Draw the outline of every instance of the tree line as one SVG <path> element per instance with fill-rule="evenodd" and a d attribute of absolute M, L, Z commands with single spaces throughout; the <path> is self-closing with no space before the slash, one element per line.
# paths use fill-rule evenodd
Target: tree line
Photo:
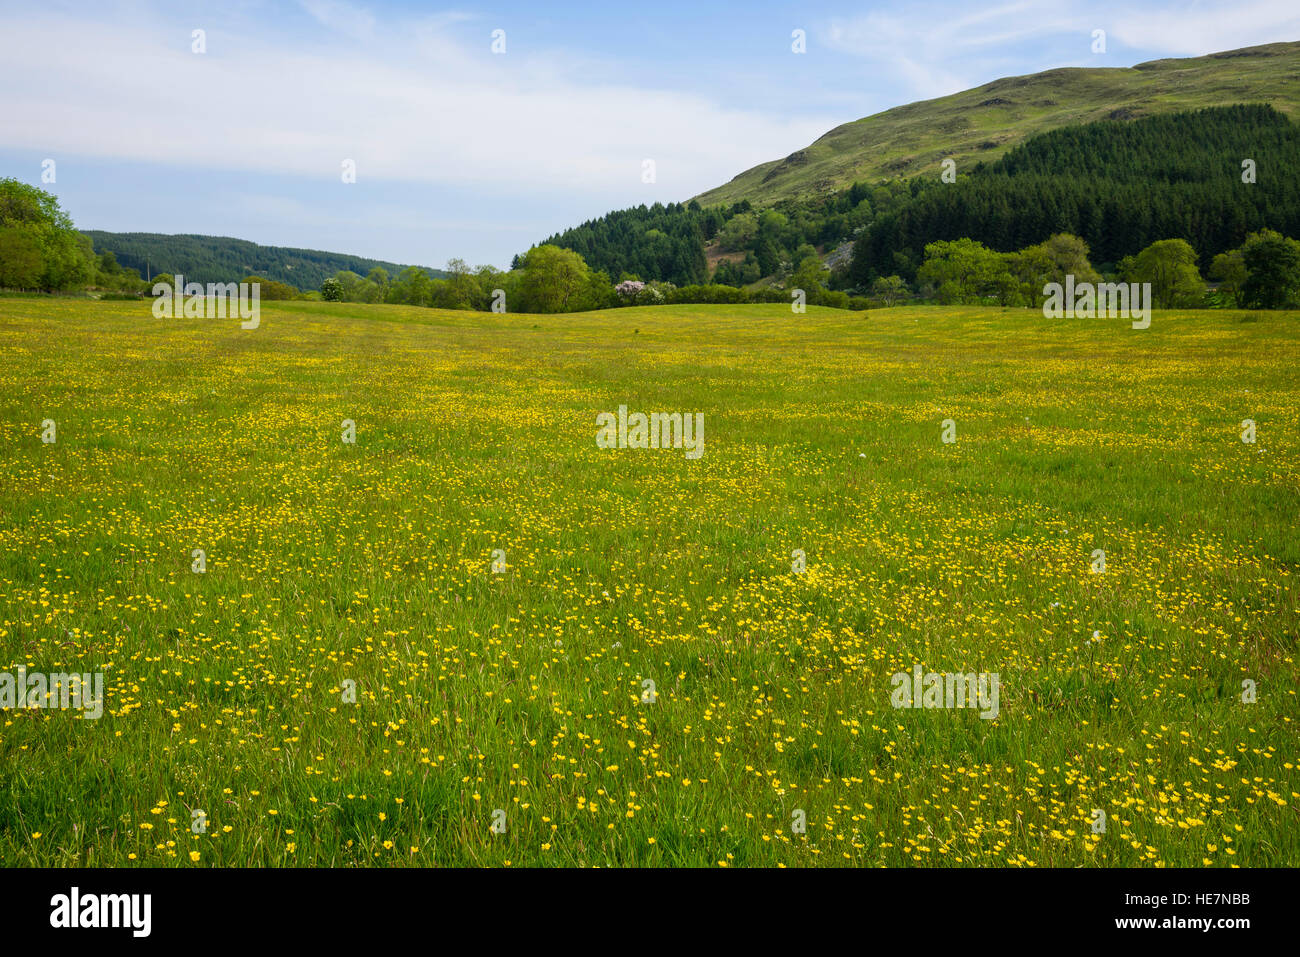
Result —
<path fill-rule="evenodd" d="M 1208 272 L 1218 285 L 1209 287 L 1198 269 L 1198 254 L 1187 241 L 1179 238 L 1157 240 L 1132 256 L 1125 257 L 1104 276 L 1091 262 L 1089 246 L 1081 237 L 1065 233 L 1055 234 L 1042 242 L 1011 253 L 998 252 L 969 237 L 928 243 L 915 279 L 921 298 L 946 304 L 1042 307 L 1050 284 L 1094 284 L 1104 281 L 1150 284 L 1152 305 L 1159 308 L 1234 307 L 1277 308 L 1300 307 L 1300 242 L 1267 228 L 1247 235 L 1240 247 L 1215 255 Z M 892 296 L 895 303 L 909 297 L 909 287 L 898 275 L 877 278 L 872 288 L 878 297 Z"/>
<path fill-rule="evenodd" d="M 757 209 L 748 199 L 726 206 L 704 208 L 696 201 L 636 207 L 615 211 L 549 237 L 545 243 L 576 251 L 593 268 L 616 277 L 633 276 L 644 282 L 672 283 L 677 287 L 708 284 L 748 286 L 766 279 L 782 282 L 818 251 L 844 243 L 876 217 L 899 207 L 920 188 L 908 182 L 898 180 L 872 185 L 858 183 L 842 191 L 810 199 L 785 201 L 765 209 Z M 720 255 L 711 271 L 707 253 L 711 249 Z"/>
<path fill-rule="evenodd" d="M 547 243 L 534 247 L 514 260 L 512 269 L 504 271 L 487 265 L 472 269 L 459 259 L 447 263 L 448 278 L 431 280 L 413 266 L 392 278 L 382 269 L 374 269 L 365 277 L 344 270 L 323 283 L 318 297 L 327 301 L 401 304 L 436 308 L 533 313 L 575 312 L 624 306 L 687 303 L 716 303 L 791 302 L 790 285 L 752 290 L 713 283 L 676 284 L 670 281 L 643 281 L 636 275 L 624 273 L 616 284 L 605 270 L 593 269 L 578 252 Z M 806 303 L 865 309 L 867 300 L 826 288 L 829 272 L 814 256 L 791 281 L 804 283 Z"/>
<path fill-rule="evenodd" d="M 377 266 L 394 275 L 403 269 L 401 264 L 337 253 L 289 247 L 269 246 L 227 237 L 86 231 L 99 252 L 111 249 L 121 266 L 135 270 L 148 278 L 161 272 L 172 274 L 179 273 L 199 283 L 234 281 L 244 276 L 255 275 L 302 289 L 317 289 L 322 281 L 344 269 L 364 275 Z M 439 270 L 426 269 L 431 279 L 443 276 Z"/>
<path fill-rule="evenodd" d="M 0 287 L 24 290 L 56 291 L 78 288 L 93 280 L 99 265 L 90 239 L 77 232 L 68 216 L 49 193 L 9 177 L 0 181 Z"/>
<path fill-rule="evenodd" d="M 1300 162 L 1300 128 L 1269 106 L 1239 105 L 1125 121 L 1109 120 L 1051 131 L 1029 139 L 992 164 L 979 164 L 947 182 L 936 174 L 853 187 L 760 210 L 747 201 L 705 209 L 696 201 L 615 211 L 565 231 L 515 257 L 508 271 L 451 260 L 445 271 L 396 266 L 322 253 L 313 265 L 321 279 L 298 287 L 271 274 L 225 263 L 216 279 L 260 280 L 263 298 L 303 298 L 516 312 L 561 312 L 646 304 L 788 301 L 797 290 L 811 304 L 856 308 L 910 300 L 1036 305 L 1045 280 L 1082 247 L 1088 267 L 1075 273 L 1123 278 L 1153 266 L 1179 277 L 1166 301 L 1184 306 L 1292 304 L 1288 236 L 1300 236 L 1300 181 L 1290 173 Z M 94 287 L 110 295 L 148 292 L 138 270 L 108 250 L 95 251 L 50 195 L 12 179 L 0 181 L 0 287 L 49 290 Z M 245 261 L 252 243 L 188 237 L 217 243 L 217 252 Z"/>
<path fill-rule="evenodd" d="M 1238 105 L 1151 117 L 1128 122 L 1104 121 L 1050 131 L 1028 140 L 991 165 L 980 165 L 951 184 L 929 176 L 909 203 L 876 219 L 857 238 L 847 280 L 859 286 L 891 273 L 913 280 L 929 243 L 969 238 L 999 251 L 1021 249 L 1060 231 L 1078 235 L 1088 243 L 1098 261 L 1111 266 L 1162 238 L 1181 237 L 1198 251 L 1200 267 L 1207 269 L 1215 256 L 1240 246 L 1248 234 L 1265 228 L 1300 236 L 1300 182 L 1293 172 L 1300 167 L 1300 128 L 1269 106 Z"/>

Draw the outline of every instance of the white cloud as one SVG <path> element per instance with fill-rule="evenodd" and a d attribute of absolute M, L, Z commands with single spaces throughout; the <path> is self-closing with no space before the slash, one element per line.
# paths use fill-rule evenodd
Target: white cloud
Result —
<path fill-rule="evenodd" d="M 290 32 L 242 28 L 234 21 L 207 24 L 207 54 L 189 52 L 189 26 L 129 9 L 70 18 L 36 12 L 11 21 L 0 44 L 0 87 L 7 91 L 0 117 L 0 141 L 8 147 L 218 169 L 287 174 L 337 182 L 343 159 L 356 160 L 358 177 L 498 188 L 502 193 L 575 189 L 625 200 L 681 199 L 729 179 L 740 170 L 799 148 L 835 124 L 837 118 L 804 115 L 791 119 L 723 107 L 703 95 L 601 82 L 600 68 L 553 53 L 528 55 L 516 41 L 505 55 L 490 54 L 490 29 L 452 31 L 469 15 L 451 12 L 390 25 L 340 0 L 303 0 L 304 9 L 334 32 L 306 37 Z M 640 189 L 641 162 L 648 157 L 657 161 L 658 189 Z"/>
<path fill-rule="evenodd" d="M 371 12 L 340 0 L 299 0 L 299 5 L 316 20 L 327 28 L 352 37 L 370 37 L 373 33 L 376 21 Z"/>
<path fill-rule="evenodd" d="M 1144 5 L 1111 1 L 1084 7 L 1059 0 L 1022 0 L 972 12 L 967 3 L 945 0 L 907 8 L 878 10 L 862 16 L 829 21 L 823 32 L 826 44 L 834 49 L 864 58 L 902 78 L 916 97 L 934 97 L 976 86 L 1000 76 L 1022 74 L 1060 64 L 1061 42 L 1077 36 L 1078 62 L 1089 66 L 1117 64 L 1097 60 L 1088 55 L 1093 29 L 1106 29 L 1110 44 L 1170 56 L 1195 56 L 1229 49 L 1300 38 L 1300 10 L 1292 0 L 1188 0 Z"/>
<path fill-rule="evenodd" d="M 1192 56 L 1256 45 L 1300 39 L 1300 9 L 1293 0 L 1256 0 L 1252 2 L 1228 2 L 1171 4 L 1156 10 L 1139 10 L 1120 7 L 1110 19 L 1109 36 L 1131 46 L 1162 51 L 1171 55 Z"/>

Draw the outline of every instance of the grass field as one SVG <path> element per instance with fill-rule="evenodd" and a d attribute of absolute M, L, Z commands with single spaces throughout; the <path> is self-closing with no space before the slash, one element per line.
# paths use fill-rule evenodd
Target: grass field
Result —
<path fill-rule="evenodd" d="M 1300 315 L 1159 311 L 1145 332 L 1121 320 L 1047 320 L 1029 310 L 904 308 L 862 314 L 778 306 L 649 308 L 567 316 L 494 316 L 386 306 L 267 302 L 254 332 L 231 320 L 153 320 L 147 304 L 0 299 L 0 670 L 104 672 L 106 701 L 100 720 L 56 708 L 0 711 L 0 862 L 9 865 L 584 865 L 1271 866 L 1300 864 L 1297 506 L 1300 502 Z M 704 413 L 705 452 L 596 448 L 596 415 L 618 409 Z M 894 709 L 891 674 L 925 671 L 996 673 L 1002 690 L 996 720 L 967 709 Z M 1243 419 L 1256 422 L 1256 442 L 1241 441 Z"/>

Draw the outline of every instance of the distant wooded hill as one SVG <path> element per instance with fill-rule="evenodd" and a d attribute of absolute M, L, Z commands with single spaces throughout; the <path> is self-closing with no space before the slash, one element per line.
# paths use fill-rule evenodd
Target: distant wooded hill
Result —
<path fill-rule="evenodd" d="M 928 243 L 969 237 L 1001 252 L 1018 250 L 1062 231 L 1078 235 L 1089 244 L 1094 263 L 1110 265 L 1160 239 L 1187 239 L 1207 266 L 1214 255 L 1239 246 L 1247 234 L 1265 227 L 1300 237 L 1300 127 L 1267 105 L 1237 105 L 1121 122 L 1105 121 L 1051 131 L 1030 139 L 988 166 L 980 164 L 952 185 L 924 176 L 912 200 L 874 219 L 856 240 L 851 276 L 858 285 L 892 272 L 911 279 Z"/>
<path fill-rule="evenodd" d="M 942 160 L 952 158 L 962 170 L 978 161 L 992 161 L 1030 137 L 1054 129 L 1106 119 L 1128 119 L 1237 103 L 1267 103 L 1293 120 L 1300 120 L 1300 42 L 1283 42 L 1187 58 L 1160 59 L 1131 67 L 1061 68 L 1019 77 L 1007 77 L 949 96 L 907 104 L 839 126 L 801 150 L 743 172 L 730 181 L 696 197 L 702 206 L 729 205 L 746 199 L 758 208 L 785 200 L 806 199 L 844 189 L 853 183 L 924 174 L 938 176 Z"/>
<path fill-rule="evenodd" d="M 407 265 L 339 253 L 288 247 L 266 246 L 235 238 L 185 234 L 121 233 L 93 230 L 82 230 L 91 239 L 97 253 L 111 251 L 121 266 L 138 270 L 141 276 L 182 273 L 187 279 L 203 283 L 237 281 L 252 275 L 289 284 L 301 290 L 317 290 L 323 280 L 345 269 L 365 277 L 374 267 L 381 267 L 392 277 L 397 276 Z M 423 267 L 432 278 L 445 278 L 448 274 L 444 271 Z"/>
<path fill-rule="evenodd" d="M 1300 237 L 1300 127 L 1270 105 L 1244 104 L 1133 119 L 1118 118 L 1057 129 L 1031 137 L 993 163 L 957 164 L 953 182 L 945 182 L 938 172 L 857 185 L 839 191 L 801 199 L 783 199 L 764 209 L 743 199 L 728 206 L 705 207 L 698 201 L 617 211 L 554 236 L 548 242 L 579 252 L 590 265 L 617 280 L 625 273 L 647 281 L 748 285 L 769 277 L 783 279 L 810 258 L 840 250 L 831 287 L 864 290 L 876 277 L 897 274 L 911 282 L 928 242 L 972 238 L 998 251 L 1013 252 L 1064 231 L 1086 239 L 1096 264 L 1113 265 L 1160 239 L 1181 238 L 1190 242 L 1206 268 L 1215 255 L 1240 246 L 1247 234 L 1265 228 Z M 854 252 L 850 266 L 846 250 L 851 241 Z"/>

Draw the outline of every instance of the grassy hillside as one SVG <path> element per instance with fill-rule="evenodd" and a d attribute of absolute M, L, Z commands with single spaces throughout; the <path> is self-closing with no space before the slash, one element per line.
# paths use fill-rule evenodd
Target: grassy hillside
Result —
<path fill-rule="evenodd" d="M 121 233 L 92 230 L 82 230 L 92 239 L 97 253 L 112 251 L 121 266 L 138 270 L 140 274 L 182 273 L 187 279 L 204 283 L 234 281 L 253 275 L 289 284 L 304 290 L 319 288 L 321 281 L 343 270 L 350 270 L 364 276 L 374 267 L 383 267 L 393 278 L 407 266 L 399 264 L 340 253 L 275 246 L 263 246 L 246 240 L 189 234 Z M 425 268 L 432 278 L 444 277 L 446 272 Z"/>
<path fill-rule="evenodd" d="M 819 194 L 858 182 L 938 170 L 942 159 L 953 156 L 958 165 L 997 157 L 1027 137 L 1057 127 L 1110 118 L 1119 119 L 1242 102 L 1269 103 L 1293 119 L 1300 118 L 1300 41 L 1240 49 L 1196 58 L 1154 60 L 1131 68 L 1070 68 L 999 79 L 972 90 L 902 106 L 837 127 L 806 148 L 782 159 L 760 165 L 695 198 L 705 205 L 749 200 L 758 205 Z"/>
<path fill-rule="evenodd" d="M 0 862 L 10 865 L 932 865 L 936 866 L 1289 865 L 1300 863 L 1297 619 L 1300 314 L 1157 313 L 1145 332 L 1121 321 L 1048 321 L 1028 310 L 912 308 L 853 314 L 814 308 L 796 318 L 786 306 L 644 308 L 560 316 L 481 315 L 392 306 L 268 302 L 255 332 L 224 320 L 153 320 L 148 304 L 7 300 L 0 329 L 0 670 L 105 672 L 104 714 L 96 721 L 60 709 L 0 712 Z M 618 408 L 704 414 L 705 454 L 596 447 L 596 414 Z M 998 674 L 999 713 L 892 708 L 892 675 L 912 670 Z M 1256 444 L 1239 440 L 1242 419 L 1259 424 Z M 57 442 L 41 443 L 42 420 L 56 420 Z M 1244 679 L 1257 682 L 1258 702 L 1241 701 Z M 342 442 L 342 420 L 356 422 L 356 444 Z"/>

